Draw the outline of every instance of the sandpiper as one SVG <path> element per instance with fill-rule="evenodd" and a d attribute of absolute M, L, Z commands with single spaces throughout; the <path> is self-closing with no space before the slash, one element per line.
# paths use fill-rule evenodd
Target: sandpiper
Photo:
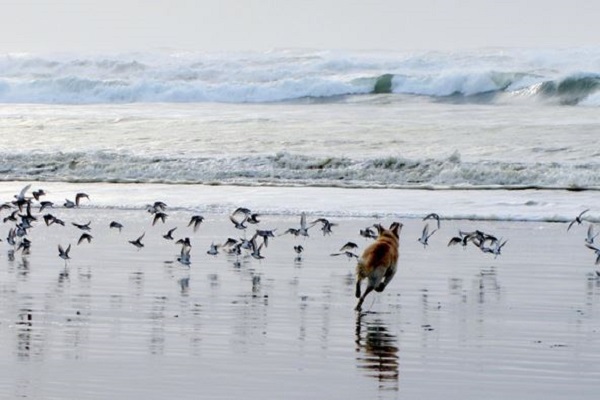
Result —
<path fill-rule="evenodd" d="M 87 222 L 89 223 L 84 224 L 80 224 L 72 222 L 72 225 L 82 230 L 87 231 L 91 230 L 91 221 Z"/>
<path fill-rule="evenodd" d="M 580 224 L 583 222 L 583 218 L 582 220 L 583 215 L 589 211 L 589 209 L 587 209 L 583 211 L 577 216 L 576 216 L 574 220 L 572 220 L 568 226 L 567 230 L 568 232 L 575 223 Z"/>
<path fill-rule="evenodd" d="M 440 216 L 436 213 L 430 213 L 423 218 L 423 221 L 427 220 L 432 219 L 436 220 L 437 224 L 437 229 L 440 229 Z"/>
<path fill-rule="evenodd" d="M 123 227 L 124 226 L 120 223 L 116 221 L 111 221 L 108 228 L 117 229 L 118 229 L 120 233 Z"/>
<path fill-rule="evenodd" d="M 62 258 L 64 261 L 65 259 L 65 267 L 68 259 L 69 260 L 70 258 L 69 253 L 71 248 L 71 244 L 70 243 L 66 250 L 64 250 L 62 246 L 60 244 L 58 245 L 59 257 Z"/>
<path fill-rule="evenodd" d="M 77 243 L 77 245 L 81 244 L 85 239 L 90 244 L 93 237 L 88 233 L 83 232 Z"/>
<path fill-rule="evenodd" d="M 196 232 L 200 225 L 204 220 L 204 217 L 200 215 L 195 215 L 193 216 L 192 216 L 188 224 L 188 227 L 193 225 L 193 231 Z"/>
<path fill-rule="evenodd" d="M 130 240 L 129 243 L 130 243 L 139 249 L 140 249 L 145 246 L 144 245 L 141 241 L 144 237 L 145 236 L 145 232 L 135 240 Z"/>
<path fill-rule="evenodd" d="M 418 242 L 420 242 L 424 247 L 425 249 L 428 245 L 428 241 L 431 236 L 438 230 L 436 229 L 429 233 L 429 225 L 427 224 L 426 223 L 423 229 L 421 237 L 418 238 Z"/>
<path fill-rule="evenodd" d="M 167 240 L 174 240 L 173 235 L 172 237 L 173 232 L 178 228 L 176 227 L 173 228 L 167 231 L 167 233 L 163 235 L 163 238 Z"/>

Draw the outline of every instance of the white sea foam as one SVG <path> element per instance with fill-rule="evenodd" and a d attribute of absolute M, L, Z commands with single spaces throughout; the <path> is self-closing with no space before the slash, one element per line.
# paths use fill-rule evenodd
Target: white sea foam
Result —
<path fill-rule="evenodd" d="M 79 54 L 66 56 L 6 55 L 0 58 L 0 103 L 56 103 L 73 104 L 151 102 L 275 102 L 309 98 L 334 98 L 338 96 L 373 93 L 379 79 L 389 73 L 393 78 L 393 86 L 383 90 L 400 94 L 412 94 L 437 98 L 454 95 L 469 96 L 485 93 L 528 89 L 532 85 L 542 82 L 557 86 L 569 79 L 579 79 L 585 74 L 597 77 L 600 49 L 547 51 L 485 50 L 467 53 L 383 53 L 280 51 L 267 53 L 211 54 L 188 53 L 184 54 L 140 53 L 107 55 L 103 56 Z M 544 92 L 545 95 L 580 99 L 598 91 L 597 81 L 593 86 L 573 85 L 564 92 Z"/>
<path fill-rule="evenodd" d="M 409 159 L 401 157 L 390 157 L 363 159 L 313 156 L 281 152 L 276 154 L 232 157 L 146 157 L 107 152 L 79 153 L 66 153 L 24 154 L 20 155 L 2 154 L 0 169 L 4 180 L 23 180 L 32 178 L 48 181 L 81 182 L 106 182 L 239 184 L 253 186 L 320 186 L 366 188 L 405 188 L 410 187 L 453 188 L 520 188 L 527 187 L 561 189 L 600 189 L 600 177 L 597 172 L 600 165 L 593 163 L 572 165 L 549 163 L 465 162 L 457 154 L 445 159 Z"/>

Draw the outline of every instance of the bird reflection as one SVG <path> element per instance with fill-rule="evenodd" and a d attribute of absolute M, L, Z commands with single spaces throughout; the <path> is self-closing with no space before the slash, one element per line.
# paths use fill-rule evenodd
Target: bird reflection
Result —
<path fill-rule="evenodd" d="M 32 342 L 33 310 L 28 308 L 23 308 L 19 310 L 19 318 L 16 324 L 18 328 L 17 331 L 17 355 L 20 360 L 28 359 L 30 355 Z"/>
<path fill-rule="evenodd" d="M 366 320 L 367 314 L 358 313 L 355 333 L 356 337 L 357 367 L 364 371 L 365 375 L 377 379 L 379 383 L 379 390 L 398 390 L 399 368 L 399 359 L 397 343 L 397 336 L 389 332 L 387 325 L 379 319 L 370 320 Z"/>

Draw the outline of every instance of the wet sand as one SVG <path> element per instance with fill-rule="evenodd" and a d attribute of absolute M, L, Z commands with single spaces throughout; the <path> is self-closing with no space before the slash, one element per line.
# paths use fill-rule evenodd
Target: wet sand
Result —
<path fill-rule="evenodd" d="M 46 227 L 40 220 L 30 232 L 31 255 L 9 257 L 10 245 L 0 242 L 0 398 L 59 399 L 201 398 L 222 399 L 296 398 L 509 399 L 595 399 L 600 388 L 600 280 L 596 277 L 593 251 L 584 248 L 585 226 L 576 226 L 567 234 L 565 223 L 444 221 L 426 249 L 417 241 L 424 223 L 417 219 L 402 219 L 400 270 L 385 292 L 367 298 L 362 315 L 354 312 L 353 260 L 329 256 L 350 239 L 363 248 L 370 242 L 358 235 L 359 230 L 377 221 L 388 225 L 393 219 L 357 218 L 334 218 L 333 234 L 325 237 L 315 226 L 307 239 L 286 235 L 273 238 L 263 251 L 264 259 L 206 254 L 210 244 L 244 235 L 229 222 L 226 214 L 209 214 L 196 233 L 188 225 L 190 211 L 171 211 L 165 224 L 151 225 L 151 217 L 143 210 L 103 210 L 84 209 L 55 211 L 68 225 Z M 459 230 L 480 229 L 509 240 L 499 258 L 473 248 L 447 247 L 448 240 Z M 178 247 L 160 236 L 176 225 L 175 238 L 188 236 L 192 239 L 191 267 L 177 263 Z M 299 216 L 263 216 L 260 229 L 277 229 L 278 233 L 299 225 Z M 75 245 L 81 231 L 68 223 L 92 221 L 93 242 Z M 58 244 L 73 246 L 67 266 L 58 256 Z M 145 247 L 138 250 L 128 242 L 145 232 Z M 111 219 L 124 224 L 122 233 L 108 228 Z M 299 243 L 306 249 L 300 260 L 292 248 Z M 3 241 L 9 225 L 0 227 Z"/>

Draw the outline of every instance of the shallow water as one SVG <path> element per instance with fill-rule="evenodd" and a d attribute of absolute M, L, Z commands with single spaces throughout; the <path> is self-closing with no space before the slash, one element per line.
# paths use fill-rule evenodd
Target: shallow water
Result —
<path fill-rule="evenodd" d="M 353 312 L 353 261 L 329 255 L 350 239 L 363 248 L 368 243 L 357 232 L 373 222 L 391 223 L 367 218 L 339 218 L 331 236 L 323 236 L 314 228 L 306 240 L 287 235 L 274 238 L 263 251 L 265 260 L 205 255 L 210 243 L 241 235 L 222 213 L 209 215 L 196 234 L 187 226 L 190 212 L 172 211 L 166 223 L 152 227 L 145 210 L 55 210 L 65 221 L 92 222 L 93 243 L 74 245 L 80 233 L 75 227 L 38 226 L 31 231 L 32 253 L 28 256 L 7 257 L 8 246 L 3 242 L 0 269 L 0 398 L 86 399 L 124 398 L 338 398 L 505 399 L 510 397 L 534 399 L 595 398 L 600 387 L 600 281 L 595 276 L 594 253 L 583 247 L 584 228 L 578 225 L 567 234 L 565 224 L 498 222 L 446 221 L 425 250 L 416 240 L 424 223 L 417 219 L 403 221 L 400 270 L 385 292 L 366 299 L 363 315 Z M 446 247 L 447 240 L 459 229 L 481 229 L 510 240 L 497 259 L 474 248 Z M 176 237 L 191 236 L 193 247 L 191 268 L 176 262 L 178 247 L 159 236 L 177 225 Z M 296 216 L 264 216 L 260 228 L 282 231 L 299 224 Z M 56 255 L 56 244 L 74 243 L 67 267 Z M 136 238 L 145 231 L 145 247 L 139 251 L 126 242 Z M 107 227 L 112 218 L 125 224 L 122 234 Z M 306 249 L 299 261 L 292 247 L 300 242 Z"/>

